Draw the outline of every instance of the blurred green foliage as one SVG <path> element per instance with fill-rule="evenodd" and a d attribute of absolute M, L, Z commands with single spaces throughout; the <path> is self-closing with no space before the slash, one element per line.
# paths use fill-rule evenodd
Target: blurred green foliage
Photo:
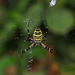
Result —
<path fill-rule="evenodd" d="M 27 34 L 27 31 L 25 30 L 27 27 L 27 23 L 25 21 L 28 19 L 30 19 L 30 26 L 29 26 L 31 34 L 32 34 L 34 29 L 39 26 L 40 26 L 41 30 L 42 28 L 43 33 L 45 32 L 43 27 L 45 27 L 44 21 L 46 18 L 47 22 L 49 28 L 48 33 L 47 39 L 48 38 L 46 42 L 44 43 L 48 45 L 48 46 L 52 46 L 55 50 L 55 60 L 57 60 L 62 65 L 67 65 L 71 63 L 73 65 L 75 62 L 75 21 L 75 0 L 57 0 L 57 2 L 55 6 L 54 7 L 50 7 L 47 13 L 47 7 L 48 9 L 50 0 L 1 0 L 2 3 L 0 3 L 0 75 L 5 75 L 3 74 L 2 74 L 5 68 L 10 67 L 10 66 L 16 64 L 14 65 L 18 64 L 19 70 L 20 73 L 17 75 L 22 75 L 22 74 L 26 68 L 28 57 L 28 52 L 25 54 L 21 55 L 20 52 L 23 49 L 27 48 L 30 44 L 29 42 L 24 43 L 25 38 Z M 34 58 L 39 59 L 37 60 L 45 59 L 46 53 L 47 55 L 45 48 L 44 50 L 41 46 L 39 47 L 33 47 L 32 49 Z M 21 33 L 24 36 L 20 36 Z M 14 38 L 19 38 L 18 40 Z M 70 70 L 74 70 L 75 68 L 74 68 Z M 68 68 L 67 70 L 69 71 Z"/>

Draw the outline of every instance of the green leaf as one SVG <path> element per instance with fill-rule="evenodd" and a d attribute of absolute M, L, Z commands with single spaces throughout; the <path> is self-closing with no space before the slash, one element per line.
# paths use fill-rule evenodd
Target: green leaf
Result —
<path fill-rule="evenodd" d="M 47 20 L 49 28 L 49 29 L 53 31 L 53 33 L 61 35 L 67 34 L 67 33 L 73 26 L 74 21 L 73 20 L 73 16 L 72 12 L 66 9 L 51 9 L 48 14 L 47 16 Z"/>

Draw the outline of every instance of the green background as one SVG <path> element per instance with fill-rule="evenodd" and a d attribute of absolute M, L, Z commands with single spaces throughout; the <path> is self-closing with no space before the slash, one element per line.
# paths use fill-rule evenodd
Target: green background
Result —
<path fill-rule="evenodd" d="M 35 28 L 40 27 L 44 35 L 45 31 L 45 27 L 44 20 L 46 20 L 47 21 L 48 29 L 47 41 L 43 43 L 50 47 L 54 48 L 55 53 L 54 54 L 53 59 L 48 59 L 51 61 L 55 63 L 58 62 L 60 64 L 59 67 L 59 71 L 60 71 L 62 75 L 73 75 L 75 74 L 74 70 L 75 72 L 75 0 L 57 0 L 57 2 L 55 6 L 53 7 L 49 7 L 49 4 L 50 0 L 0 0 L 0 75 L 5 75 L 5 71 L 7 68 L 15 65 L 16 66 L 17 64 L 18 75 L 26 75 L 27 72 L 26 71 L 27 62 L 29 57 L 29 53 L 28 52 L 22 55 L 21 54 L 21 50 L 22 50 L 30 46 L 32 44 L 28 42 L 24 42 L 27 34 L 27 25 L 26 21 L 29 19 L 31 21 L 29 26 L 31 35 L 32 35 Z M 47 54 L 48 54 L 46 50 L 40 46 L 37 46 L 32 48 L 33 53 L 33 59 L 37 59 L 38 61 L 42 61 L 46 59 Z M 35 75 L 46 75 L 45 73 L 47 70 L 47 68 L 43 68 L 45 69 L 40 71 Z"/>

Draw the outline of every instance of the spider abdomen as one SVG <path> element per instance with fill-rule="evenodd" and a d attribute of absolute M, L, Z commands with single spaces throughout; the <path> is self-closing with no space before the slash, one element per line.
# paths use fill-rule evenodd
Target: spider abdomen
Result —
<path fill-rule="evenodd" d="M 42 39 L 42 30 L 41 32 L 40 28 L 36 28 L 34 32 L 33 33 L 33 38 L 35 43 L 41 43 Z"/>

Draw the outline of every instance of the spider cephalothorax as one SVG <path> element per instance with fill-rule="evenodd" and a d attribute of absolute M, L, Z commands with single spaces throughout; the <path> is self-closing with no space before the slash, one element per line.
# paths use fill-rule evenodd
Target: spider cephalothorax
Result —
<path fill-rule="evenodd" d="M 34 46 L 40 45 L 44 47 L 44 48 L 52 53 L 53 53 L 53 49 L 48 47 L 41 42 L 46 40 L 43 40 L 43 37 L 44 39 L 47 35 L 48 27 L 47 27 L 46 27 L 46 31 L 44 37 L 40 28 L 36 28 L 33 33 L 33 37 L 31 37 L 29 30 L 29 21 L 27 25 L 28 25 L 27 32 L 28 30 L 28 38 L 30 43 L 31 41 L 32 45 L 30 45 L 27 49 L 23 50 L 22 49 L 22 53 L 24 53 L 30 49 Z M 45 20 L 46 26 L 47 26 L 47 24 Z"/>

